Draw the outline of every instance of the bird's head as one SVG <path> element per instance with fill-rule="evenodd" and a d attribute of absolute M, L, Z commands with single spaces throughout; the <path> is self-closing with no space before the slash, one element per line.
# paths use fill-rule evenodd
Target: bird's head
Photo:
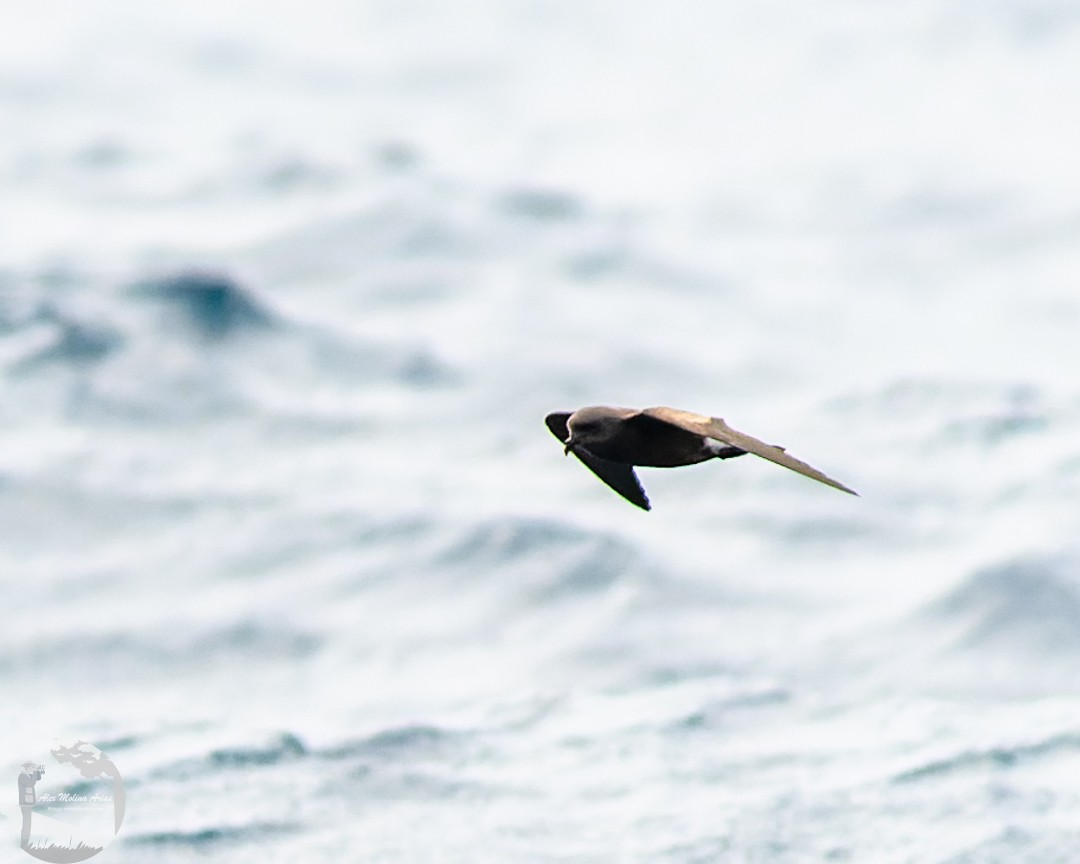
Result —
<path fill-rule="evenodd" d="M 598 441 L 604 438 L 608 433 L 611 419 L 605 409 L 583 408 L 571 415 L 567 422 L 569 436 L 564 442 L 564 455 L 581 448 L 588 450 L 591 442 Z"/>

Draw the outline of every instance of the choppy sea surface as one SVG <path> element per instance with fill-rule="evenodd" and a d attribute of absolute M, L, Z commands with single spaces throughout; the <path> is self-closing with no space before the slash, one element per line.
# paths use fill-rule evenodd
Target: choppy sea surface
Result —
<path fill-rule="evenodd" d="M 1051 864 L 1080 860 L 1080 7 L 1055 0 L 990 2 L 670 4 L 501 0 L 286 3 L 8 2 L 0 35 L 0 665 L 1 861 L 28 860 L 18 848 L 17 766 L 59 737 L 96 743 L 123 773 L 127 808 L 119 835 L 98 860 L 121 862 L 884 862 Z M 638 512 L 563 454 L 542 423 L 546 412 L 596 403 L 700 410 L 786 448 L 861 492 L 853 499 L 753 458 L 641 473 L 655 510 Z"/>

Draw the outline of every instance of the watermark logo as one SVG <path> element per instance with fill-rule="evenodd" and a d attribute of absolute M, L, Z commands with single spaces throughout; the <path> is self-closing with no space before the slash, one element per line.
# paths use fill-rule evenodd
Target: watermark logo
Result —
<path fill-rule="evenodd" d="M 124 816 L 125 798 L 123 779 L 112 760 L 98 748 L 84 740 L 57 740 L 49 751 L 50 759 L 22 762 L 18 775 L 18 800 L 21 813 L 20 846 L 27 854 L 45 862 L 75 862 L 87 860 L 102 851 L 119 831 Z"/>

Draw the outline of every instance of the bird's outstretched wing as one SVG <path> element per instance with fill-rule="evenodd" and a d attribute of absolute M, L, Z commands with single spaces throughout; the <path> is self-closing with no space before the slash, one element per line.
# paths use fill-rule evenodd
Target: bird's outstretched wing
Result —
<path fill-rule="evenodd" d="M 631 465 L 600 459 L 583 450 L 573 450 L 575 456 L 587 466 L 597 477 L 623 497 L 635 505 L 645 510 L 651 510 L 651 505 L 637 476 Z"/>
<path fill-rule="evenodd" d="M 645 510 L 651 510 L 651 505 L 631 465 L 600 459 L 581 449 L 573 449 L 574 455 L 600 479 L 628 501 Z M 545 422 L 551 432 L 561 442 L 565 442 L 570 436 L 567 424 L 570 413 L 557 412 L 547 415 Z"/>
<path fill-rule="evenodd" d="M 768 444 L 734 429 L 721 419 L 665 407 L 644 409 L 642 414 L 686 430 L 744 450 L 829 486 L 853 495 L 858 493 L 787 453 L 784 449 Z"/>
<path fill-rule="evenodd" d="M 545 418 L 545 423 L 554 436 L 561 442 L 565 443 L 570 435 L 568 427 L 568 422 L 571 412 L 556 412 L 548 414 Z"/>

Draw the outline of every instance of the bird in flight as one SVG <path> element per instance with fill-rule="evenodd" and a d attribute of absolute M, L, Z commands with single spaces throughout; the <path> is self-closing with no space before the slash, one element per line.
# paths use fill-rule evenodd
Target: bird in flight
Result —
<path fill-rule="evenodd" d="M 857 496 L 853 490 L 787 453 L 784 448 L 768 444 L 734 429 L 721 419 L 665 407 L 655 407 L 642 410 L 593 405 L 570 412 L 557 412 L 546 415 L 545 424 L 564 445 L 564 454 L 572 453 L 606 484 L 633 504 L 645 510 L 651 509 L 649 501 L 634 470 L 634 466 L 657 467 L 674 467 L 702 462 L 713 458 L 726 459 L 751 453 L 844 492 Z"/>

